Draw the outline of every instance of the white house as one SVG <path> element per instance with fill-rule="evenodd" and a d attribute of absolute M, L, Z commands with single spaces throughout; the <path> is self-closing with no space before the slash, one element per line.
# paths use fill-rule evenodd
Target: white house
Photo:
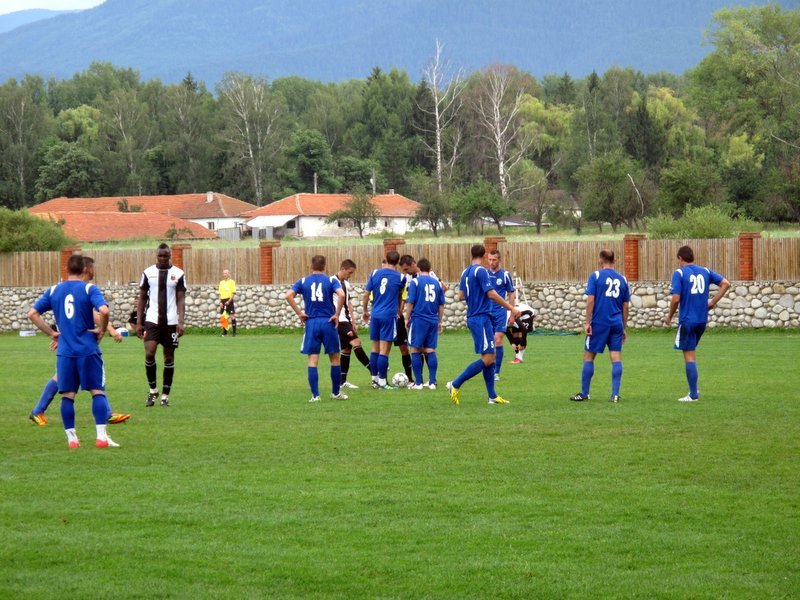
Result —
<path fill-rule="evenodd" d="M 326 224 L 326 220 L 331 213 L 345 208 L 347 203 L 352 198 L 352 194 L 326 194 L 298 193 L 246 213 L 246 225 L 253 229 L 254 237 L 277 238 L 292 236 L 299 238 L 357 236 L 359 231 L 346 219 Z M 392 193 L 373 196 L 372 201 L 377 208 L 380 215 L 373 226 L 368 226 L 363 233 L 368 234 L 388 231 L 400 235 L 404 234 L 413 229 L 410 222 L 415 216 L 420 204 L 401 195 Z"/>

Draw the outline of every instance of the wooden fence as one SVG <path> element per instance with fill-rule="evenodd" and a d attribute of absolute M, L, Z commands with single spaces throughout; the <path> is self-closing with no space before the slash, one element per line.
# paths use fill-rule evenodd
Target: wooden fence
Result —
<path fill-rule="evenodd" d="M 498 247 L 502 253 L 505 268 L 516 273 L 525 281 L 584 281 L 590 272 L 597 268 L 597 254 L 603 247 L 616 251 L 618 270 L 624 271 L 624 242 L 500 242 Z M 703 240 L 644 240 L 639 241 L 639 281 L 668 281 L 676 265 L 675 254 L 678 247 L 686 243 L 694 249 L 697 263 L 708 266 L 733 281 L 740 279 L 739 239 Z M 277 284 L 290 284 L 309 272 L 311 256 L 322 253 L 327 259 L 327 272 L 334 273 L 343 259 L 353 259 L 358 266 L 356 281 L 365 280 L 369 271 L 379 266 L 384 255 L 384 246 L 351 245 L 344 242 L 334 246 L 311 246 L 277 247 L 273 249 L 272 281 Z M 186 249 L 182 253 L 189 286 L 217 284 L 223 269 L 229 269 L 239 285 L 257 284 L 262 280 L 260 248 Z M 60 256 L 58 252 L 22 252 L 0 254 L 0 287 L 44 287 L 60 280 Z M 765 238 L 753 240 L 753 277 L 760 281 L 800 281 L 800 238 Z M 96 281 L 101 285 L 137 282 L 143 269 L 155 262 L 155 251 L 148 250 L 107 250 L 86 252 L 96 260 Z M 438 275 L 445 281 L 456 282 L 469 261 L 470 243 L 436 244 L 407 243 L 399 245 L 398 252 L 411 254 L 416 258 L 427 257 Z"/>

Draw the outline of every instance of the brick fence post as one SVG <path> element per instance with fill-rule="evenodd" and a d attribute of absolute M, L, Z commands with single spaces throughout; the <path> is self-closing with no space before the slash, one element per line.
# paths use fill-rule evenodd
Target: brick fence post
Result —
<path fill-rule="evenodd" d="M 739 279 L 745 281 L 754 281 L 754 240 L 762 238 L 760 232 L 743 232 L 739 234 L 738 241 L 739 267 Z"/>
<path fill-rule="evenodd" d="M 274 284 L 274 248 L 280 247 L 280 241 L 262 241 L 259 246 L 260 258 L 260 284 Z"/>
<path fill-rule="evenodd" d="M 483 243 L 486 253 L 484 260 L 485 265 L 488 258 L 489 252 L 496 251 L 500 243 L 504 243 L 507 241 L 506 237 L 501 235 L 495 236 L 485 236 Z"/>
<path fill-rule="evenodd" d="M 65 280 L 68 278 L 67 265 L 69 258 L 74 254 L 81 254 L 81 248 L 77 246 L 69 246 L 64 248 L 60 252 L 60 257 L 59 261 L 60 267 L 60 276 L 61 280 Z"/>
<path fill-rule="evenodd" d="M 184 253 L 191 250 L 191 244 L 183 243 L 176 243 L 171 246 L 171 261 L 173 265 L 185 271 L 185 257 Z"/>
<path fill-rule="evenodd" d="M 398 247 L 402 246 L 406 243 L 404 238 L 384 238 L 383 241 L 384 258 L 388 252 L 393 251 L 398 251 Z"/>
<path fill-rule="evenodd" d="M 624 237 L 623 249 L 624 257 L 624 275 L 628 281 L 639 281 L 640 251 L 641 241 L 646 239 L 646 234 L 626 234 Z"/>

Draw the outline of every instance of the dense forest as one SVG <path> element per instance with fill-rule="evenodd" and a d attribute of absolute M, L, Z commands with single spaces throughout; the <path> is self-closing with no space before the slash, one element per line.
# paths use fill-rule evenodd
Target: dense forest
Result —
<path fill-rule="evenodd" d="M 715 49 L 695 67 L 681 76 L 616 67 L 578 79 L 565 73 L 537 78 L 510 65 L 496 65 L 471 74 L 457 71 L 458 58 L 432 42 L 431 58 L 417 84 L 403 71 L 374 69 L 366 79 L 325 84 L 292 76 L 269 81 L 241 73 L 228 73 L 213 91 L 188 73 L 182 83 L 166 85 L 156 79 L 143 81 L 135 70 L 100 62 L 66 80 L 44 80 L 32 75 L 0 85 L 0 206 L 18 209 L 58 196 L 136 195 L 218 191 L 261 205 L 298 191 L 398 191 L 424 204 L 419 217 L 434 229 L 484 216 L 500 225 L 511 214 L 537 223 L 558 221 L 580 229 L 582 222 L 598 221 L 635 226 L 656 213 L 680 217 L 688 208 L 712 204 L 747 217 L 768 221 L 800 221 L 800 11 L 770 6 L 719 10 L 708 39 Z"/>

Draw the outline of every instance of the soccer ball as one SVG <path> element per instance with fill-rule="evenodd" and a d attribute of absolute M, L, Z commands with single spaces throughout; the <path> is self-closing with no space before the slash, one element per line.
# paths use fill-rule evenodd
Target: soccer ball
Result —
<path fill-rule="evenodd" d="M 409 382 L 408 377 L 404 373 L 398 372 L 393 376 L 392 381 L 392 386 L 399 388 L 403 388 L 407 387 Z"/>

